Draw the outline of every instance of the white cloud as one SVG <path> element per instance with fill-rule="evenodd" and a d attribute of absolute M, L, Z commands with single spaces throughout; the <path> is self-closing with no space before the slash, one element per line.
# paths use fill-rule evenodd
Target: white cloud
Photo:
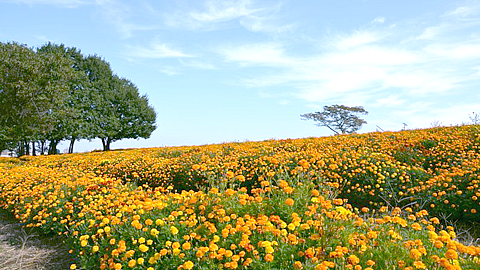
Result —
<path fill-rule="evenodd" d="M 219 50 L 222 55 L 224 56 L 227 61 L 232 61 L 239 62 L 244 65 L 266 65 L 271 66 L 280 64 L 284 65 L 285 64 L 290 63 L 290 61 L 284 54 L 284 50 L 281 45 L 274 43 L 260 43 L 258 44 L 249 44 L 238 46 L 232 46 L 224 48 Z"/>
<path fill-rule="evenodd" d="M 430 98 L 437 101 L 442 96 L 446 96 L 468 84 L 478 84 L 478 64 L 480 60 L 480 39 L 472 26 L 476 23 L 470 20 L 466 21 L 443 18 L 439 14 L 440 22 L 431 24 L 431 18 L 414 23 L 423 26 L 419 34 L 418 27 L 411 27 L 411 21 L 400 21 L 390 25 L 378 25 L 382 20 L 378 20 L 375 25 L 367 26 L 349 33 L 331 34 L 324 39 L 317 52 L 307 57 L 296 57 L 282 42 L 253 44 L 244 45 L 220 51 L 227 61 L 235 62 L 242 66 L 266 66 L 275 68 L 245 79 L 245 86 L 262 88 L 288 84 L 295 89 L 294 96 L 309 102 L 342 102 L 350 104 L 368 104 L 379 107 L 402 106 L 410 100 Z M 424 109 L 414 107 L 415 111 Z M 418 102 L 415 106 L 424 106 Z M 455 14 L 461 14 L 458 9 Z M 396 93 L 390 96 L 386 93 Z"/>
<path fill-rule="evenodd" d="M 95 4 L 98 8 L 97 12 L 98 18 L 107 22 L 115 27 L 117 31 L 121 34 L 123 38 L 130 38 L 134 36 L 135 32 L 142 31 L 155 30 L 159 28 L 159 26 L 155 24 L 142 24 L 136 21 L 143 17 L 137 15 L 147 12 L 151 13 L 151 8 L 147 5 L 128 5 L 124 2 L 122 2 L 115 0 L 95 0 Z"/>
<path fill-rule="evenodd" d="M 165 58 L 175 58 L 194 57 L 191 55 L 189 55 L 177 49 L 173 48 L 166 44 L 154 42 L 148 47 L 137 46 L 133 46 L 127 45 L 127 55 L 131 57 L 142 58 L 152 59 Z"/>
<path fill-rule="evenodd" d="M 292 23 L 279 25 L 273 22 L 275 20 L 270 16 L 262 16 L 250 15 L 244 17 L 240 19 L 240 24 L 248 30 L 252 32 L 263 32 L 277 34 L 287 32 L 293 32 L 297 27 L 296 23 Z"/>
<path fill-rule="evenodd" d="M 462 17 L 467 17 L 469 16 L 478 14 L 480 11 L 480 2 L 472 2 L 468 5 L 466 5 L 458 7 L 455 10 L 447 12 L 445 15 L 447 16 Z"/>
<path fill-rule="evenodd" d="M 386 107 L 399 106 L 405 104 L 406 100 L 397 95 L 388 95 L 388 96 L 384 98 L 380 98 L 376 100 L 375 99 L 375 104 L 372 105 L 376 106 L 381 107 Z"/>
<path fill-rule="evenodd" d="M 7 1 L 10 2 L 21 4 L 36 5 L 36 4 L 49 5 L 68 8 L 75 8 L 81 5 L 90 4 L 92 3 L 92 1 L 80 0 L 16 0 L 12 1 Z"/>
<path fill-rule="evenodd" d="M 398 48 L 391 48 L 384 46 L 379 46 L 374 45 L 340 52 L 330 52 L 325 55 L 322 62 L 326 64 L 350 66 L 355 65 L 368 65 L 389 66 L 411 64 L 421 62 L 421 56 L 414 52 Z"/>
<path fill-rule="evenodd" d="M 468 44 L 464 43 L 438 44 L 440 43 L 430 45 L 425 48 L 425 51 L 431 54 L 443 57 L 443 58 L 464 59 L 469 59 L 480 58 L 480 40 L 476 40 L 476 41 Z"/>
<path fill-rule="evenodd" d="M 256 32 L 270 33 L 277 34 L 292 31 L 297 27 L 294 23 L 285 24 L 281 23 L 277 23 L 276 13 L 280 11 L 282 4 L 270 5 L 270 6 L 254 4 L 249 0 L 209 0 L 201 8 L 197 8 L 190 11 L 181 11 L 165 14 L 164 15 L 165 24 L 169 26 L 194 30 L 198 29 L 209 30 L 215 30 L 222 26 L 222 23 L 237 20 L 247 31 Z"/>
<path fill-rule="evenodd" d="M 431 26 L 433 27 L 429 27 L 425 28 L 423 32 L 416 38 L 420 40 L 425 39 L 432 39 L 439 35 L 444 30 L 442 26 Z"/>
<path fill-rule="evenodd" d="M 179 62 L 184 66 L 197 69 L 210 70 L 216 69 L 216 67 L 214 64 L 197 60 L 186 60 L 180 59 Z"/>
<path fill-rule="evenodd" d="M 236 1 L 228 0 L 211 0 L 206 3 L 206 10 L 202 12 L 195 11 L 189 13 L 189 16 L 195 20 L 201 22 L 213 22 L 224 21 L 234 19 L 254 13 L 257 10 L 249 9 L 250 1 L 246 0 L 240 0 Z"/>
<path fill-rule="evenodd" d="M 386 20 L 386 18 L 384 17 L 379 17 L 375 18 L 372 22 L 372 23 L 377 24 L 383 24 Z"/>
<path fill-rule="evenodd" d="M 334 47 L 338 49 L 343 50 L 349 49 L 376 42 L 380 40 L 382 38 L 378 33 L 370 31 L 355 31 L 352 34 L 338 37 L 332 42 Z"/>

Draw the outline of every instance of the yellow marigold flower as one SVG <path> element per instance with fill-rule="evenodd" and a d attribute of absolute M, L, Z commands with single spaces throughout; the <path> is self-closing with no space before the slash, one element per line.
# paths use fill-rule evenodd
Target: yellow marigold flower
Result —
<path fill-rule="evenodd" d="M 367 234 L 367 237 L 371 239 L 376 239 L 378 237 L 377 232 L 373 231 L 369 231 Z"/>
<path fill-rule="evenodd" d="M 347 260 L 350 264 L 355 265 L 359 263 L 360 261 L 360 260 L 357 256 L 352 254 L 353 255 L 350 255 L 347 259 Z"/>
<path fill-rule="evenodd" d="M 70 267 L 71 270 L 77 269 L 77 268 L 76 264 L 71 264 Z"/>
<path fill-rule="evenodd" d="M 143 244 L 142 244 L 139 246 L 139 250 L 143 252 L 147 252 L 149 249 L 149 247 Z"/>
<path fill-rule="evenodd" d="M 119 270 L 122 269 L 122 265 L 120 263 L 116 263 L 114 266 L 114 268 L 115 270 Z"/>
<path fill-rule="evenodd" d="M 269 253 L 270 254 L 266 254 L 264 258 L 266 260 L 264 261 L 271 262 L 274 260 L 274 256 L 273 255 Z"/>
<path fill-rule="evenodd" d="M 92 247 L 92 252 L 96 253 L 97 251 L 98 253 L 99 247 L 100 246 L 95 245 Z"/>
<path fill-rule="evenodd" d="M 170 232 L 175 235 L 178 234 L 179 230 L 174 226 L 171 226 L 170 228 Z"/>
<path fill-rule="evenodd" d="M 298 261 L 295 261 L 294 264 L 294 269 L 302 269 L 303 267 L 303 266 L 302 262 Z"/>
<path fill-rule="evenodd" d="M 144 258 L 138 258 L 137 261 L 138 264 L 143 264 L 145 260 Z"/>
<path fill-rule="evenodd" d="M 80 244 L 83 248 L 84 247 L 88 244 L 88 241 L 86 240 L 82 240 Z"/>
<path fill-rule="evenodd" d="M 194 267 L 194 263 L 191 261 L 190 260 L 186 261 L 183 265 L 183 268 L 186 269 L 190 270 L 191 269 Z"/>
<path fill-rule="evenodd" d="M 160 233 L 159 232 L 157 229 L 153 228 L 152 228 L 150 232 L 150 233 L 152 236 L 156 236 Z"/>

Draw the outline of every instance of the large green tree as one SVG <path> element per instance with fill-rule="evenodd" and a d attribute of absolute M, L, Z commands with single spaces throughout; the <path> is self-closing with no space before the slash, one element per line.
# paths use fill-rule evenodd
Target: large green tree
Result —
<path fill-rule="evenodd" d="M 363 119 L 362 119 L 357 115 L 361 114 L 365 115 L 369 113 L 361 106 L 350 107 L 343 105 L 333 105 L 331 106 L 324 106 L 322 112 L 319 112 L 303 114 L 301 116 L 303 120 L 312 120 L 316 121 L 318 126 L 324 126 L 328 128 L 336 134 L 348 134 L 353 133 L 360 129 L 362 125 L 368 123 Z"/>
<path fill-rule="evenodd" d="M 57 153 L 57 144 L 64 140 L 70 140 L 69 152 L 73 152 L 74 140 L 101 138 L 105 150 L 109 150 L 111 142 L 127 138 L 148 138 L 155 129 L 156 112 L 148 103 L 148 97 L 140 95 L 137 87 L 130 81 L 114 74 L 109 63 L 97 55 L 83 56 L 78 49 L 60 44 L 47 43 L 36 50 L 14 42 L 0 44 L 0 150 L 13 145 L 19 146 L 18 154 L 29 154 L 30 142 L 35 150 L 35 142 L 40 142 L 42 151 L 48 141 L 50 154 Z"/>
<path fill-rule="evenodd" d="M 73 76 L 68 80 L 68 94 L 60 110 L 64 115 L 58 118 L 54 129 L 46 136 L 51 139 L 51 145 L 50 150 L 55 151 L 54 143 L 66 139 L 70 141 L 68 153 L 73 153 L 74 144 L 76 140 L 87 138 L 91 132 L 92 134 L 90 120 L 92 116 L 90 105 L 91 104 L 90 93 L 92 91 L 90 81 L 86 73 L 82 68 L 85 58 L 77 48 L 73 47 L 67 47 L 62 44 L 48 43 L 38 48 L 37 52 L 41 54 L 52 55 L 60 55 L 70 61 L 70 66 L 73 72 Z"/>
<path fill-rule="evenodd" d="M 132 82 L 127 79 L 114 76 L 113 79 L 113 95 L 108 97 L 112 100 L 106 99 L 107 103 L 104 108 L 114 115 L 113 119 L 117 119 L 112 126 L 104 126 L 102 130 L 104 137 L 101 137 L 104 150 L 109 150 L 111 142 L 127 138 L 135 139 L 140 138 L 149 138 L 151 134 L 156 128 L 156 113 L 153 107 L 149 106 L 147 96 L 140 96 L 138 89 Z"/>
<path fill-rule="evenodd" d="M 155 129 L 156 114 L 153 108 L 148 105 L 148 98 L 145 96 L 140 96 L 138 89 L 132 82 L 125 78 L 121 78 L 114 74 L 108 62 L 96 55 L 87 56 L 83 64 L 82 68 L 87 74 L 92 86 L 92 90 L 90 94 L 91 108 L 92 117 L 91 122 L 91 131 L 89 139 L 98 138 L 102 141 L 104 151 L 110 150 L 110 146 L 112 142 L 127 138 L 148 138 Z"/>
<path fill-rule="evenodd" d="M 1 109 L 0 125 L 6 128 L 10 140 L 20 142 L 21 149 L 20 154 L 29 154 L 29 142 L 33 142 L 39 139 L 43 131 L 49 131 L 56 128 L 55 121 L 67 117 L 62 107 L 68 95 L 68 83 L 73 76 L 70 61 L 61 55 L 57 54 L 47 54 L 37 53 L 27 46 L 16 43 L 0 43 L 0 87 L 2 91 L 0 95 Z"/>

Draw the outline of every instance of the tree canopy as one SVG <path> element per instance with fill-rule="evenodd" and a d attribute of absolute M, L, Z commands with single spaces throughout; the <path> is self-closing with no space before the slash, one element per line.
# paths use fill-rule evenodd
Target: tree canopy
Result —
<path fill-rule="evenodd" d="M 148 138 L 156 128 L 156 112 L 148 103 L 148 98 L 139 94 L 138 88 L 126 78 L 121 78 L 112 71 L 109 63 L 97 55 L 84 56 L 77 48 L 51 43 L 35 48 L 14 42 L 0 43 L 0 150 L 15 148 L 20 155 L 31 153 L 41 152 L 57 153 L 57 144 L 65 139 L 70 141 L 69 152 L 73 152 L 74 141 L 81 139 L 101 139 L 105 150 L 109 150 L 111 142 L 127 138 Z"/>
<path fill-rule="evenodd" d="M 367 115 L 368 113 L 362 106 L 350 107 L 343 105 L 333 105 L 329 106 L 324 106 L 322 112 L 309 113 L 301 115 L 302 120 L 312 120 L 316 121 L 318 126 L 323 126 L 328 128 L 336 134 L 348 134 L 353 133 L 360 129 L 362 125 L 368 123 L 363 119 L 360 118 L 356 115 L 360 114 Z"/>

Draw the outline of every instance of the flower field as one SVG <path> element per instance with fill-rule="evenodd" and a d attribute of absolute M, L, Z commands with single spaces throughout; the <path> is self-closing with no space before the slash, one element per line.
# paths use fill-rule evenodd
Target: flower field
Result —
<path fill-rule="evenodd" d="M 454 127 L 289 140 L 278 140 L 198 146 L 138 149 L 55 156 L 25 157 L 18 159 L 0 158 L 0 206 L 12 212 L 27 227 L 39 227 L 47 233 L 63 235 L 71 247 L 72 263 L 70 269 L 383 269 L 480 269 L 480 246 L 457 242 L 455 230 L 441 223 L 442 219 L 480 222 L 480 130 L 475 126 Z"/>

